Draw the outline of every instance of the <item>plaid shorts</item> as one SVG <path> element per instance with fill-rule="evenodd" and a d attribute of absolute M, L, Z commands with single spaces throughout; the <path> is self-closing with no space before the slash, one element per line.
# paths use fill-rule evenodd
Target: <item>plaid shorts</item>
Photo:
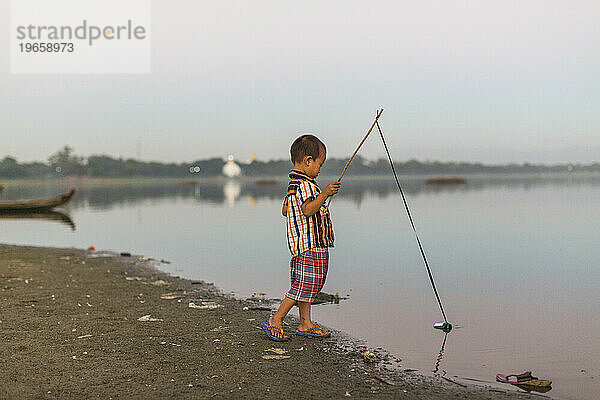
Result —
<path fill-rule="evenodd" d="M 312 303 L 319 292 L 320 292 L 324 285 L 328 269 L 328 264 L 329 254 L 327 248 L 314 248 L 293 257 L 290 262 L 291 278 L 291 287 L 285 296 L 293 300 Z"/>

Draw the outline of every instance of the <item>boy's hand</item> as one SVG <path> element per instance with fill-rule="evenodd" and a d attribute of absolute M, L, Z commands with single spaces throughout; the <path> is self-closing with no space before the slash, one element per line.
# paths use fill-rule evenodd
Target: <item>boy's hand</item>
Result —
<path fill-rule="evenodd" d="M 320 208 L 325 202 L 328 197 L 338 193 L 340 186 L 340 182 L 331 182 L 314 200 L 307 200 L 302 204 L 301 208 L 302 212 L 305 216 L 309 217 L 313 215 L 318 212 Z"/>
<path fill-rule="evenodd" d="M 323 193 L 324 193 L 328 196 L 331 196 L 337 193 L 338 193 L 341 183 L 338 181 L 330 183 L 324 190 Z"/>

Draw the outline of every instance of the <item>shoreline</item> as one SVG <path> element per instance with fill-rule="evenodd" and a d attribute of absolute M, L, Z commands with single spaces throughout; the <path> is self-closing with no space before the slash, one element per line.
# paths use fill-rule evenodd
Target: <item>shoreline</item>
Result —
<path fill-rule="evenodd" d="M 362 352 L 367 349 L 364 342 L 332 328 L 332 339 L 320 340 L 292 336 L 290 342 L 280 343 L 270 341 L 258 326 L 271 313 L 250 301 L 237 299 L 209 283 L 182 279 L 159 270 L 159 262 L 140 256 L 124 257 L 108 252 L 0 244 L 0 286 L 3 306 L 0 316 L 0 329 L 3 345 L 0 349 L 4 367 L 0 371 L 0 398 L 109 398 L 117 396 L 127 398 L 348 398 L 359 398 L 456 399 L 526 399 L 540 396 L 517 391 L 512 388 L 500 389 L 496 386 L 452 382 L 403 370 L 402 364 L 385 350 L 376 351 L 377 363 L 363 362 Z M 297 322 L 292 315 L 286 318 L 288 335 L 293 333 Z M 377 379 L 375 375 L 394 385 L 389 385 Z"/>

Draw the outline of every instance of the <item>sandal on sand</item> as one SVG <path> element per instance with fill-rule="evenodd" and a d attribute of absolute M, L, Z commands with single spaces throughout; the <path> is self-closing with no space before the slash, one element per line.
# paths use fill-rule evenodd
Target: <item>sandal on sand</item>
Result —
<path fill-rule="evenodd" d="M 527 371 L 521 374 L 512 374 L 508 375 L 498 374 L 496 375 L 496 379 L 498 382 L 507 383 L 519 383 L 538 379 L 537 377 L 533 377 L 531 371 Z"/>
<path fill-rule="evenodd" d="M 314 327 L 307 330 L 308 331 L 303 331 L 297 330 L 296 333 L 297 335 L 302 336 L 314 338 L 327 338 L 331 336 L 330 332 L 329 332 L 317 325 L 314 326 Z M 326 333 L 317 333 L 315 332 L 319 329 Z"/>
<path fill-rule="evenodd" d="M 279 342 L 285 342 L 289 340 L 289 337 L 285 335 L 283 329 L 277 327 L 270 324 L 266 322 L 262 322 L 260 326 L 271 340 Z"/>
<path fill-rule="evenodd" d="M 542 379 L 532 376 L 530 370 L 521 374 L 512 374 L 508 375 L 498 374 L 496 376 L 496 381 L 504 383 L 508 383 L 513 385 L 529 387 L 550 387 L 552 382 L 548 380 Z"/>
<path fill-rule="evenodd" d="M 532 380 L 536 380 L 539 378 L 531 376 L 533 375 L 531 371 L 527 371 L 521 374 L 516 374 L 514 375 L 517 379 L 518 382 L 520 382 Z M 507 376 L 510 377 L 510 376 L 511 375 Z"/>

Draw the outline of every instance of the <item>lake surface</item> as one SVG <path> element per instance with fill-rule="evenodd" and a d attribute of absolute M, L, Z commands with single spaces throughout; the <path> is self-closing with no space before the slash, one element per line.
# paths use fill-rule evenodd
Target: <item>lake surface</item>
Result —
<path fill-rule="evenodd" d="M 467 185 L 443 188 L 426 185 L 421 177 L 401 180 L 448 318 L 455 328 L 447 337 L 441 353 L 445 333 L 433 329 L 431 324 L 442 319 L 400 197 L 392 177 L 345 180 L 331 207 L 337 245 L 330 252 L 330 268 L 324 292 L 350 296 L 339 304 L 314 306 L 313 316 L 317 321 L 367 340 L 372 347 L 382 346 L 402 359 L 401 368 L 416 368 L 422 373 L 493 382 L 496 373 L 518 373 L 531 369 L 536 376 L 553 380 L 553 390 L 546 394 L 567 399 L 598 399 L 600 389 L 600 175 L 538 178 L 469 178 Z M 289 254 L 285 238 L 285 221 L 279 212 L 288 179 L 280 177 L 275 185 L 258 184 L 251 179 L 202 181 L 193 187 L 176 181 L 132 182 L 105 181 L 97 184 L 75 181 L 38 184 L 7 185 L 0 200 L 54 196 L 74 184 L 79 190 L 67 208 L 60 209 L 72 220 L 55 213 L 43 219 L 0 219 L 0 243 L 86 248 L 92 245 L 99 250 L 125 251 L 172 261 L 161 268 L 181 277 L 206 280 L 241 298 L 264 292 L 269 297 L 281 298 L 289 286 Z M 329 181 L 319 177 L 323 186 Z"/>

